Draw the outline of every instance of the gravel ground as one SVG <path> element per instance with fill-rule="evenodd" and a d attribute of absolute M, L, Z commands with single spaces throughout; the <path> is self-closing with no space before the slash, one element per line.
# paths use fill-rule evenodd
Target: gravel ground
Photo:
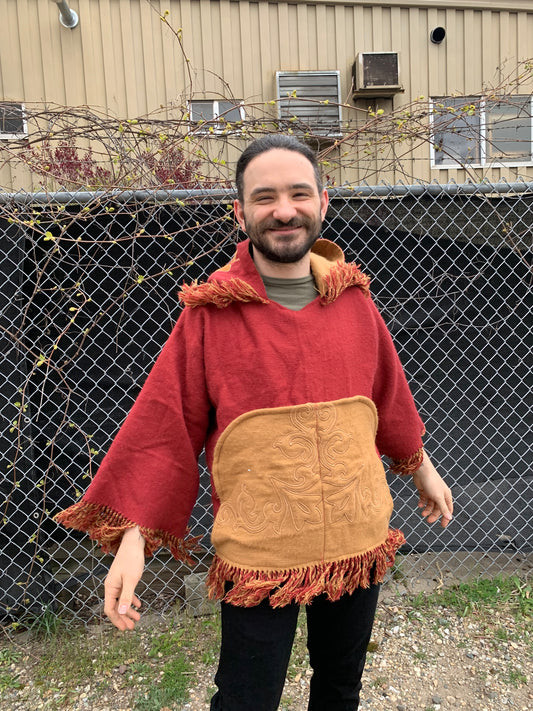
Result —
<path fill-rule="evenodd" d="M 411 585 L 409 591 L 392 582 L 386 585 L 382 593 L 364 675 L 361 711 L 433 711 L 457 709 L 472 711 L 531 711 L 533 707 L 533 633 L 531 620 L 517 619 L 506 604 L 461 616 L 446 607 L 419 605 Z M 37 666 L 42 648 L 31 636 L 20 635 L 16 644 L 20 656 L 9 666 L 0 664 L 0 710 L 8 711 L 135 711 L 134 699 L 139 695 L 140 682 L 134 659 L 127 659 L 101 676 L 96 675 L 82 685 L 66 690 L 51 679 L 44 685 L 34 683 L 33 669 Z M 148 711 L 206 711 L 213 686 L 215 667 L 214 653 L 200 661 L 207 640 L 199 635 L 193 645 L 184 649 L 194 662 L 188 703 L 173 703 L 170 707 L 150 706 Z M 311 674 L 305 649 L 305 631 L 300 626 L 279 711 L 305 711 Z M 168 621 L 156 614 L 145 614 L 139 630 L 143 649 L 148 650 L 157 636 L 168 630 Z M 94 638 L 95 656 L 109 635 L 108 631 L 102 634 L 103 625 L 87 632 Z M 420 580 L 420 589 L 429 591 L 449 582 L 441 578 Z M 18 676 L 19 688 L 1 682 L 9 676 Z M 0 645 L 0 662 L 5 644 Z"/>
<path fill-rule="evenodd" d="M 517 628 L 513 617 L 497 613 L 485 622 L 473 616 L 464 617 L 450 616 L 444 608 L 420 612 L 387 595 L 380 602 L 371 645 L 363 680 L 361 711 L 433 711 L 457 709 L 472 711 L 491 711 L 507 709 L 529 711 L 533 710 L 533 686 L 532 632 Z M 291 664 L 279 711 L 306 711 L 310 676 L 309 660 L 305 657 Z M 181 711 L 205 711 L 214 669 L 205 669 L 204 682 L 192 688 L 190 702 L 181 707 Z"/>

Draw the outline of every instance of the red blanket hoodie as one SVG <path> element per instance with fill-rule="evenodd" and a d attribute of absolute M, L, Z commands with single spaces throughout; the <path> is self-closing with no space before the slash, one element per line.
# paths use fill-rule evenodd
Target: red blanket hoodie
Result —
<path fill-rule="evenodd" d="M 381 580 L 404 539 L 400 531 L 388 530 L 389 496 L 377 451 L 393 459 L 392 470 L 409 474 L 421 464 L 423 428 L 391 337 L 368 292 L 369 279 L 354 264 L 346 263 L 341 250 L 328 240 L 318 240 L 312 252 L 312 269 L 318 291 L 317 298 L 297 312 L 270 301 L 250 255 L 248 240 L 239 244 L 234 259 L 203 283 L 184 287 L 180 296 L 186 306 L 83 499 L 55 517 L 63 525 L 86 531 L 108 551 L 115 552 L 125 529 L 138 524 L 146 540 L 146 555 L 165 545 L 177 559 L 189 560 L 196 541 L 187 537 L 187 525 L 199 491 L 198 457 L 204 445 L 212 482 L 215 557 L 209 575 L 210 594 L 238 605 L 254 605 L 268 596 L 273 606 L 307 601 L 324 592 L 333 600 L 345 592 Z"/>

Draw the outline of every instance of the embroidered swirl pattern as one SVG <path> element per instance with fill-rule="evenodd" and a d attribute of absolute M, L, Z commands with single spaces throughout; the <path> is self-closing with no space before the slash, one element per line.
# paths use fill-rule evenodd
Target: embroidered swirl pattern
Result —
<path fill-rule="evenodd" d="M 307 528 L 349 526 L 356 521 L 360 523 L 375 516 L 376 511 L 388 505 L 390 498 L 382 467 L 373 445 L 375 416 L 366 404 L 356 403 L 364 411 L 363 426 L 350 432 L 351 414 L 356 406 L 344 400 L 340 409 L 338 403 L 309 404 L 285 410 L 282 418 L 274 412 L 264 417 L 260 446 L 250 446 L 253 463 L 245 472 L 233 470 L 238 479 L 228 499 L 222 502 L 217 517 L 217 527 L 257 536 L 268 531 L 267 535 L 282 536 L 297 535 Z"/>

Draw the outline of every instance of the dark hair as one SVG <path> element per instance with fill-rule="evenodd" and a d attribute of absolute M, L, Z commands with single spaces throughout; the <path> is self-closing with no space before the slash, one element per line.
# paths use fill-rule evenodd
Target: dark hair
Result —
<path fill-rule="evenodd" d="M 311 163 L 314 173 L 317 187 L 319 194 L 322 190 L 322 181 L 316 155 L 313 150 L 292 136 L 277 134 L 270 134 L 260 138 L 247 146 L 239 158 L 236 167 L 236 177 L 237 197 L 243 203 L 244 173 L 246 168 L 251 161 L 259 155 L 270 150 L 277 149 L 281 149 L 298 152 L 306 158 Z"/>

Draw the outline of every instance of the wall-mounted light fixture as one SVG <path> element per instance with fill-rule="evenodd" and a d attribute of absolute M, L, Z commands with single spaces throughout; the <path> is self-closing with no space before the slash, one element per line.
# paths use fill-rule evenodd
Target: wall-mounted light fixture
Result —
<path fill-rule="evenodd" d="M 53 0 L 58 6 L 60 11 L 59 18 L 61 25 L 69 29 L 73 29 L 79 24 L 79 19 L 77 13 L 69 7 L 67 0 Z"/>
<path fill-rule="evenodd" d="M 445 39 L 446 33 L 445 28 L 441 27 L 437 27 L 431 31 L 430 36 L 431 42 L 435 44 L 439 44 Z"/>

